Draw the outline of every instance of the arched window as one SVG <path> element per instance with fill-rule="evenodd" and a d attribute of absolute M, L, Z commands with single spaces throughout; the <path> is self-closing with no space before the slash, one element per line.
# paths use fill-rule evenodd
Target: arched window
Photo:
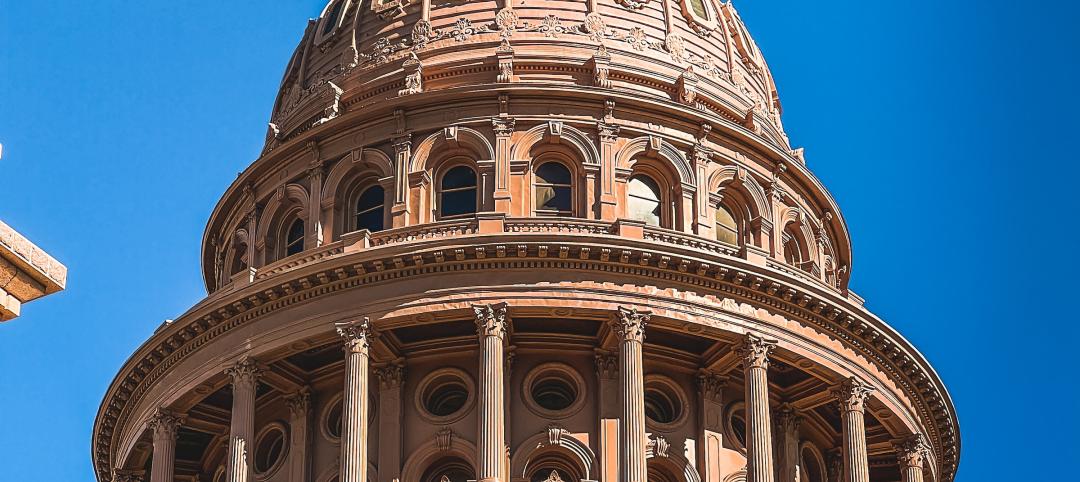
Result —
<path fill-rule="evenodd" d="M 424 474 L 421 478 L 421 482 L 464 482 L 475 479 L 471 466 L 459 458 L 455 457 L 446 457 L 435 462 Z"/>
<path fill-rule="evenodd" d="M 740 240 L 738 223 L 730 210 L 725 206 L 721 204 L 716 207 L 715 222 L 716 239 L 721 242 L 738 246 Z"/>
<path fill-rule="evenodd" d="M 569 169 L 563 164 L 556 162 L 547 162 L 540 165 L 535 172 L 534 196 L 536 216 L 573 216 L 572 178 Z"/>
<path fill-rule="evenodd" d="M 803 242 L 797 229 L 795 224 L 791 223 L 785 229 L 783 233 L 783 241 L 785 261 L 790 265 L 802 270 L 809 272 L 811 269 L 811 264 L 805 253 Z"/>
<path fill-rule="evenodd" d="M 332 8 L 326 17 L 325 17 L 322 31 L 322 35 L 328 35 L 334 30 L 337 24 L 343 7 L 344 1 L 338 1 Z"/>
<path fill-rule="evenodd" d="M 234 275 L 240 272 L 249 266 L 247 258 L 248 245 L 245 243 L 238 240 L 235 240 L 233 244 L 231 265 L 229 269 L 229 276 Z"/>
<path fill-rule="evenodd" d="M 642 221 L 651 226 L 661 226 L 662 220 L 662 213 L 661 209 L 662 203 L 661 191 L 658 185 L 651 177 L 641 174 L 631 176 L 628 187 L 628 199 L 627 214 L 630 219 Z"/>
<path fill-rule="evenodd" d="M 826 473 L 824 465 L 818 454 L 808 446 L 804 446 L 801 451 L 801 467 L 800 474 L 802 474 L 801 480 L 808 482 L 825 482 L 826 477 Z M 810 442 L 804 442 L 805 445 Z"/>
<path fill-rule="evenodd" d="M 366 229 L 371 232 L 381 231 L 384 227 L 384 214 L 385 192 L 382 186 L 378 185 L 373 185 L 362 192 L 358 198 L 355 208 L 355 224 L 356 230 Z"/>
<path fill-rule="evenodd" d="M 444 219 L 473 215 L 477 210 L 477 180 L 475 171 L 468 166 L 460 165 L 448 170 L 441 178 L 439 207 L 440 217 Z"/>
<path fill-rule="evenodd" d="M 285 256 L 290 256 L 302 252 L 305 248 L 304 243 L 305 231 L 304 220 L 297 218 L 290 224 L 286 234 L 285 250 Z"/>

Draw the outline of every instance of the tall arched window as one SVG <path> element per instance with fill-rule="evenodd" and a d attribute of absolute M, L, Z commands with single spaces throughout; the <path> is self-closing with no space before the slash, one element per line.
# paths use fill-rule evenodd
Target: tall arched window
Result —
<path fill-rule="evenodd" d="M 228 273 L 233 276 L 249 266 L 247 259 L 247 255 L 248 247 L 246 243 L 236 241 L 234 244 L 232 256 L 232 263 Z"/>
<path fill-rule="evenodd" d="M 557 162 L 547 162 L 540 165 L 535 172 L 534 196 L 536 216 L 573 216 L 572 177 L 570 171 L 565 165 Z"/>
<path fill-rule="evenodd" d="M 304 245 L 305 229 L 304 222 L 302 219 L 297 218 L 290 224 L 286 234 L 285 251 L 285 256 L 290 256 L 304 251 L 305 246 Z"/>
<path fill-rule="evenodd" d="M 322 35 L 330 34 L 335 28 L 336 26 L 343 7 L 344 1 L 338 1 L 332 8 L 324 20 Z"/>
<path fill-rule="evenodd" d="M 354 217 L 356 230 L 366 229 L 371 232 L 381 231 L 384 227 L 384 214 L 385 192 L 383 187 L 379 185 L 373 185 L 362 192 L 358 198 L 356 204 Z"/>
<path fill-rule="evenodd" d="M 715 217 L 716 224 L 715 228 L 716 234 L 716 239 L 721 242 L 738 246 L 739 244 L 739 230 L 737 221 L 731 211 L 725 205 L 717 205 Z"/>
<path fill-rule="evenodd" d="M 642 221 L 651 226 L 660 226 L 662 221 L 662 200 L 660 188 L 656 182 L 649 176 L 641 174 L 631 176 L 628 187 L 628 199 L 627 214 L 630 219 Z"/>
<path fill-rule="evenodd" d="M 452 168 L 443 175 L 440 186 L 439 214 L 442 219 L 467 216 L 474 214 L 477 210 L 477 180 L 475 171 L 467 166 L 461 165 Z"/>
<path fill-rule="evenodd" d="M 784 256 L 787 263 L 799 269 L 809 272 L 811 268 L 809 259 L 805 255 L 803 243 L 797 230 L 796 225 L 793 223 L 787 226 L 784 231 L 783 236 Z"/>
<path fill-rule="evenodd" d="M 421 482 L 464 482 L 475 479 L 471 466 L 460 458 L 449 456 L 434 462 L 421 478 Z"/>

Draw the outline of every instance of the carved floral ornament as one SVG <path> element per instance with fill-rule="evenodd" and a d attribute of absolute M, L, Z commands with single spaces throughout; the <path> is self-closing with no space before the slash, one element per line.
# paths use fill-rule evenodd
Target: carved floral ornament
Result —
<path fill-rule="evenodd" d="M 865 412 L 865 402 L 876 389 L 856 378 L 852 377 L 845 380 L 831 390 L 831 394 L 837 401 L 841 412 L 850 411 Z"/>
<path fill-rule="evenodd" d="M 624 341 L 630 341 L 640 343 L 644 341 L 645 333 L 645 328 L 651 317 L 651 313 L 642 311 L 640 312 L 635 308 L 619 307 L 612 325 L 613 330 L 621 336 Z"/>
<path fill-rule="evenodd" d="M 245 355 L 235 364 L 225 370 L 225 374 L 231 378 L 234 384 L 254 383 L 257 379 L 262 370 L 254 359 Z"/>
<path fill-rule="evenodd" d="M 362 320 L 356 323 L 342 324 L 337 325 L 336 330 L 339 336 L 343 337 L 346 353 L 361 353 L 365 354 L 369 351 L 371 339 L 374 334 L 368 317 L 364 317 Z"/>
<path fill-rule="evenodd" d="M 151 418 L 148 422 L 148 426 L 153 432 L 155 439 L 162 438 L 171 439 L 175 440 L 177 436 L 180 425 L 185 421 L 186 417 L 164 409 L 159 409 Z"/>
<path fill-rule="evenodd" d="M 894 447 L 897 453 L 898 462 L 902 468 L 914 467 L 921 470 L 925 462 L 929 459 L 931 452 L 931 448 L 926 441 L 924 436 L 920 434 L 915 434 L 901 441 L 894 442 Z"/>
<path fill-rule="evenodd" d="M 274 312 L 361 284 L 399 280 L 412 276 L 424 276 L 440 269 L 431 252 L 421 253 L 427 262 L 421 267 L 400 270 L 379 268 L 395 266 L 390 257 L 374 257 L 344 270 L 332 261 L 320 273 L 311 273 L 304 284 L 281 277 L 277 286 L 255 294 L 241 290 L 228 295 L 213 306 L 176 322 L 157 334 L 143 354 L 134 357 L 114 386 L 102 411 L 95 430 L 95 464 L 103 479 L 111 474 L 110 457 L 134 406 L 170 368 L 216 338 Z M 827 297 L 806 296 L 796 284 L 769 282 L 760 283 L 752 272 L 702 263 L 685 264 L 673 259 L 665 273 L 675 273 L 681 281 L 721 295 L 727 311 L 751 317 L 759 311 L 748 303 L 735 302 L 728 297 L 739 291 L 744 298 L 748 287 L 754 300 L 774 306 L 779 313 L 823 330 L 845 347 L 872 360 L 914 402 L 915 412 L 920 419 L 934 421 L 927 435 L 941 451 L 939 460 L 945 475 L 955 470 L 955 427 L 940 389 L 924 371 L 923 362 L 914 357 L 888 335 L 857 315 L 850 315 Z M 577 263 L 578 269 L 589 269 L 589 264 L 580 265 L 579 252 L 587 260 L 605 259 L 627 265 L 641 275 L 656 276 L 656 264 L 642 273 L 636 255 L 622 257 L 618 249 L 590 249 L 568 243 L 572 259 L 546 258 L 538 267 L 558 267 L 569 262 Z M 464 258 L 444 257 L 448 260 L 481 262 L 481 253 L 488 253 L 483 269 L 499 269 L 517 261 L 507 258 L 492 266 L 494 246 L 477 246 L 463 250 Z M 252 359 L 247 366 L 230 368 L 227 373 L 257 373 Z M 534 246 L 527 253 L 537 253 Z"/>
<path fill-rule="evenodd" d="M 751 333 L 747 333 L 743 343 L 738 347 L 737 351 L 744 364 L 745 368 L 758 368 L 767 369 L 770 354 L 777 343 L 775 340 L 769 340 Z"/>
<path fill-rule="evenodd" d="M 473 309 L 479 337 L 494 336 L 501 338 L 505 338 L 507 331 L 507 303 L 496 303 L 498 304 L 474 305 Z"/>

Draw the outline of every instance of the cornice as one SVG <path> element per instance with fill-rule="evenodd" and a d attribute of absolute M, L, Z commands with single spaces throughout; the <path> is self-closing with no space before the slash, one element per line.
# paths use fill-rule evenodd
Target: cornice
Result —
<path fill-rule="evenodd" d="M 540 232 L 519 231 L 489 235 L 471 234 L 408 240 L 322 258 L 258 280 L 237 290 L 220 290 L 153 335 L 127 362 L 114 380 L 95 421 L 93 460 L 99 474 L 108 474 L 120 429 L 127 426 L 132 409 L 169 368 L 225 333 L 272 312 L 358 286 L 394 281 L 450 271 L 511 269 L 515 268 L 593 270 L 666 280 L 728 294 L 811 324 L 844 343 L 846 347 L 874 362 L 913 401 L 944 471 L 944 480 L 951 480 L 959 454 L 958 426 L 952 402 L 940 380 L 924 358 L 891 327 L 839 293 L 795 277 L 718 252 L 596 232 L 596 226 L 578 230 L 575 234 L 556 226 Z M 558 223 L 572 226 L 572 220 Z"/>

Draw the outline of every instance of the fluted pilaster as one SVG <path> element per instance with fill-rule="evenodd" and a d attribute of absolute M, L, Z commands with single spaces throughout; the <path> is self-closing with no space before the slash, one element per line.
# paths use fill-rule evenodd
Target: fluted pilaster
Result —
<path fill-rule="evenodd" d="M 370 340 L 373 334 L 367 317 L 357 323 L 338 326 L 337 331 L 344 341 L 345 355 L 345 384 L 343 394 L 343 402 L 340 469 L 340 482 L 367 482 L 368 402 Z"/>
<path fill-rule="evenodd" d="M 853 377 L 846 380 L 832 390 L 833 396 L 837 399 L 842 421 L 842 481 L 847 482 L 869 482 L 869 466 L 864 422 L 865 402 L 874 388 Z"/>
<path fill-rule="evenodd" d="M 290 433 L 289 482 L 308 482 L 311 478 L 309 449 L 311 441 L 311 401 L 310 388 L 305 387 L 284 398 L 290 414 Z"/>
<path fill-rule="evenodd" d="M 505 380 L 504 375 L 505 363 L 504 356 L 507 339 L 507 305 L 503 303 L 473 306 L 481 351 L 480 355 L 479 408 L 477 458 L 477 477 L 479 482 L 508 482 L 506 471 L 507 463 L 505 459 L 507 455 L 505 425 Z"/>
<path fill-rule="evenodd" d="M 379 482 L 392 482 L 400 479 L 400 473 L 402 465 L 403 445 L 403 427 L 402 386 L 405 380 L 406 374 L 404 363 L 398 361 L 377 368 L 375 372 L 380 382 L 379 399 L 379 423 L 378 470 Z"/>
<path fill-rule="evenodd" d="M 620 461 L 621 481 L 626 482 L 644 482 L 647 478 L 646 451 L 647 438 L 645 424 L 643 366 L 642 348 L 645 328 L 651 316 L 649 312 L 640 312 L 635 309 L 619 307 L 612 328 L 619 336 L 619 356 L 620 404 L 621 410 L 620 425 Z"/>
<path fill-rule="evenodd" d="M 900 441 L 893 443 L 896 450 L 901 472 L 901 478 L 902 482 L 923 482 L 923 470 L 930 453 L 930 448 L 925 439 L 920 433 Z"/>
<path fill-rule="evenodd" d="M 260 369 L 254 359 L 246 356 L 225 371 L 232 380 L 232 389 L 233 393 L 227 475 L 226 482 L 247 482 L 253 480 L 253 470 L 252 463 L 255 425 L 254 424 L 256 387 Z"/>
<path fill-rule="evenodd" d="M 801 420 L 799 414 L 790 406 L 785 404 L 777 411 L 777 421 L 776 425 L 780 442 L 779 458 L 780 458 L 779 482 L 799 482 L 800 464 L 799 443 L 800 439 L 799 430 Z"/>
<path fill-rule="evenodd" d="M 153 444 L 152 465 L 150 482 L 172 482 L 175 474 L 175 448 L 179 428 L 184 418 L 172 412 L 165 410 L 158 410 L 148 423 L 149 427 L 152 431 Z"/>
<path fill-rule="evenodd" d="M 747 427 L 746 441 L 747 457 L 747 482 L 774 482 L 774 470 L 767 374 L 769 355 L 777 342 L 748 333 L 738 352 L 742 360 L 745 383 L 745 416 Z"/>

